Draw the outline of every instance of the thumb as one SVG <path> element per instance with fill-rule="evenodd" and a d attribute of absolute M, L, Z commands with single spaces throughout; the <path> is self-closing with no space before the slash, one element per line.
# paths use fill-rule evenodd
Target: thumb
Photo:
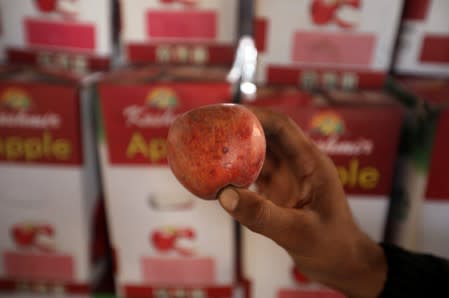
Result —
<path fill-rule="evenodd" d="M 254 192 L 245 189 L 241 189 L 233 187 L 226 187 L 219 195 L 219 201 L 223 208 L 233 217 L 243 225 L 255 232 L 270 238 L 285 248 L 288 249 L 295 245 L 295 238 L 293 235 L 300 235 L 303 239 L 308 237 L 304 233 L 310 233 L 313 214 L 303 210 L 284 208 L 277 205 Z"/>

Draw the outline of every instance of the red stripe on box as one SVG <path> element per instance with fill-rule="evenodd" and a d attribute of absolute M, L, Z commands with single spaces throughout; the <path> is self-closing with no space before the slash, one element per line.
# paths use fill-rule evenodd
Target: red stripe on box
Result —
<path fill-rule="evenodd" d="M 184 291 L 187 296 L 185 297 L 193 297 L 189 293 L 202 292 L 203 296 L 198 297 L 213 298 L 229 298 L 233 297 L 233 287 L 204 287 L 198 288 L 172 287 L 143 286 L 135 285 L 123 285 L 123 292 L 125 297 L 133 298 L 148 297 L 154 297 L 158 293 L 162 294 L 161 292 L 168 294 L 175 293 L 180 290 Z M 166 296 L 169 297 L 176 297 L 174 296 Z M 247 296 L 244 297 L 247 298 Z"/>
<path fill-rule="evenodd" d="M 421 21 L 426 19 L 430 5 L 430 0 L 408 0 L 406 1 L 405 2 L 404 13 L 403 18 L 406 20 Z"/>
<path fill-rule="evenodd" d="M 28 289 L 29 292 L 33 292 L 36 286 L 45 286 L 48 292 L 51 293 L 55 291 L 60 291 L 62 287 L 63 293 L 74 294 L 87 294 L 91 292 L 91 287 L 87 284 L 65 283 L 61 283 L 57 281 L 48 281 L 40 282 L 18 279 L 16 280 L 12 279 L 0 278 L 0 291 L 3 292 L 10 292 L 8 293 L 19 291 L 22 293 Z"/>
<path fill-rule="evenodd" d="M 61 282 L 74 280 L 74 265 L 72 256 L 67 255 L 49 254 L 37 254 L 21 252 L 10 251 L 3 254 L 3 259 L 6 275 L 12 278 L 30 280 L 44 280 L 61 281 Z"/>
<path fill-rule="evenodd" d="M 232 64 L 235 54 L 235 47 L 231 45 L 214 45 L 209 47 L 209 62 L 215 64 Z"/>
<path fill-rule="evenodd" d="M 323 76 L 327 73 L 334 73 L 337 77 L 337 81 L 341 81 L 345 75 L 349 74 L 356 77 L 356 83 L 355 88 L 383 88 L 386 78 L 386 74 L 383 72 L 368 71 L 352 70 L 325 69 L 321 68 L 314 69 L 306 68 L 296 68 L 280 66 L 269 66 L 267 72 L 267 83 L 285 85 L 301 85 L 301 77 L 306 74 L 312 72 L 317 75 L 317 87 L 323 87 Z M 341 86 L 340 82 L 337 86 Z"/>
<path fill-rule="evenodd" d="M 160 284 L 173 285 L 182 284 L 191 286 L 192 285 L 198 285 L 211 284 L 215 282 L 215 264 L 213 258 L 172 258 L 168 259 L 156 258 L 143 258 L 141 263 L 143 280 L 148 283 L 153 284 Z"/>
<path fill-rule="evenodd" d="M 371 64 L 372 59 L 375 46 L 375 36 L 372 34 L 360 34 L 310 31 L 310 32 L 301 31 L 295 33 L 293 37 L 292 61 L 302 63 L 327 63 L 343 65 L 356 65 L 367 66 Z"/>
<path fill-rule="evenodd" d="M 267 35 L 268 25 L 268 20 L 264 18 L 256 18 L 254 22 L 254 35 L 256 47 L 260 53 L 261 53 L 265 52 L 266 46 Z"/>
<path fill-rule="evenodd" d="M 174 48 L 178 46 L 185 46 L 190 51 L 197 47 L 203 47 L 207 53 L 207 57 L 203 64 L 214 65 L 230 65 L 233 63 L 235 52 L 235 45 L 204 45 L 195 43 L 185 44 L 166 43 L 162 45 L 167 48 Z M 160 63 L 156 57 L 157 49 L 163 44 L 139 43 L 129 43 L 126 47 L 126 53 L 128 61 L 132 63 Z M 171 64 L 199 64 L 190 59 L 182 62 L 174 58 L 164 62 Z"/>
<path fill-rule="evenodd" d="M 7 49 L 6 51 L 7 61 L 14 64 L 20 64 L 37 65 L 38 63 L 38 55 L 35 53 L 29 50 L 13 49 Z"/>
<path fill-rule="evenodd" d="M 10 291 L 16 289 L 16 284 L 13 280 L 5 279 L 0 279 L 0 290 L 3 291 Z"/>
<path fill-rule="evenodd" d="M 95 49 L 95 28 L 92 24 L 80 23 L 56 22 L 28 18 L 24 20 L 24 23 L 26 39 L 29 45 L 40 46 L 62 47 L 65 48 L 73 48 L 91 51 Z"/>
<path fill-rule="evenodd" d="M 333 291 L 325 290 L 299 290 L 285 289 L 281 289 L 278 293 L 277 298 L 344 298 L 345 296 L 339 293 Z"/>
<path fill-rule="evenodd" d="M 65 55 L 72 58 L 76 56 L 81 55 L 86 59 L 87 63 L 86 70 L 95 71 L 104 71 L 110 68 L 110 58 L 97 57 L 74 52 L 54 52 L 31 49 L 21 49 L 9 48 L 6 54 L 8 62 L 15 64 L 38 65 L 39 61 L 38 57 L 45 52 L 46 55 L 54 56 L 59 55 Z"/>
<path fill-rule="evenodd" d="M 425 35 L 422 46 L 419 61 L 427 63 L 449 63 L 449 35 L 442 36 L 440 35 Z"/>
<path fill-rule="evenodd" d="M 204 39 L 211 40 L 216 38 L 216 13 L 213 11 L 156 11 L 152 10 L 147 12 L 147 35 L 151 38 L 168 38 L 191 39 Z"/>
<path fill-rule="evenodd" d="M 90 292 L 91 292 L 90 286 L 86 284 L 74 284 L 70 283 L 65 285 L 65 291 L 69 293 L 76 294 L 86 294 Z"/>
<path fill-rule="evenodd" d="M 131 43 L 127 45 L 126 50 L 126 54 L 129 61 L 134 63 L 155 62 L 156 62 L 156 47 L 151 45 L 147 45 Z"/>

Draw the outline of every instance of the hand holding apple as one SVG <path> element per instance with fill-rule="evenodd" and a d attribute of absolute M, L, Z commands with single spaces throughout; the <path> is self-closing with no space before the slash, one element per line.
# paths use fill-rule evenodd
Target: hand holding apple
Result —
<path fill-rule="evenodd" d="M 168 158 L 169 164 L 174 174 L 184 187 L 198 197 L 208 200 L 216 199 L 217 194 L 226 186 L 231 185 L 244 188 L 249 186 L 255 181 L 261 170 L 265 156 L 265 138 L 262 126 L 256 116 L 248 109 L 241 105 L 229 104 L 217 104 L 202 107 L 190 111 L 178 117 L 170 128 L 167 140 L 168 148 Z"/>
<path fill-rule="evenodd" d="M 353 218 L 335 167 L 331 160 L 319 150 L 294 122 L 282 114 L 268 109 L 251 108 L 263 125 L 267 143 L 267 154 L 263 168 L 256 182 L 259 193 L 239 188 L 229 187 L 222 191 L 219 198 L 221 205 L 238 221 L 253 231 L 262 234 L 275 241 L 290 254 L 298 270 L 308 278 L 319 282 L 342 292 L 350 297 L 376 297 L 381 292 L 386 276 L 386 263 L 382 248 L 363 233 L 356 224 Z"/>

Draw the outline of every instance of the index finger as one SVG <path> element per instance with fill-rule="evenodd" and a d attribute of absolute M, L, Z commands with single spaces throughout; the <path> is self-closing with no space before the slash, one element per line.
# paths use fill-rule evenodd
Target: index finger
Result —
<path fill-rule="evenodd" d="M 274 146 L 276 151 L 284 158 L 294 163 L 295 172 L 300 171 L 301 176 L 311 174 L 315 167 L 316 162 L 320 159 L 320 153 L 311 141 L 304 133 L 301 129 L 291 118 L 284 114 L 267 108 L 253 107 L 252 106 L 248 108 L 254 113 L 261 123 L 263 127 L 267 141 L 270 145 Z"/>

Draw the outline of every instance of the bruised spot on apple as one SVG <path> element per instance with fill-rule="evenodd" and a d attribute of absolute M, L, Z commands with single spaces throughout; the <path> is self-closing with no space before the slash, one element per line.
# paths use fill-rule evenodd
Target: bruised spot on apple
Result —
<path fill-rule="evenodd" d="M 174 122 L 170 128 L 167 141 L 168 148 L 168 160 L 171 170 L 183 186 L 195 195 L 203 199 L 210 200 L 216 199 L 219 192 L 227 186 L 232 185 L 238 187 L 249 187 L 257 178 L 265 161 L 266 141 L 262 126 L 254 113 L 242 105 L 234 104 L 214 104 L 191 110 L 179 116 Z"/>

